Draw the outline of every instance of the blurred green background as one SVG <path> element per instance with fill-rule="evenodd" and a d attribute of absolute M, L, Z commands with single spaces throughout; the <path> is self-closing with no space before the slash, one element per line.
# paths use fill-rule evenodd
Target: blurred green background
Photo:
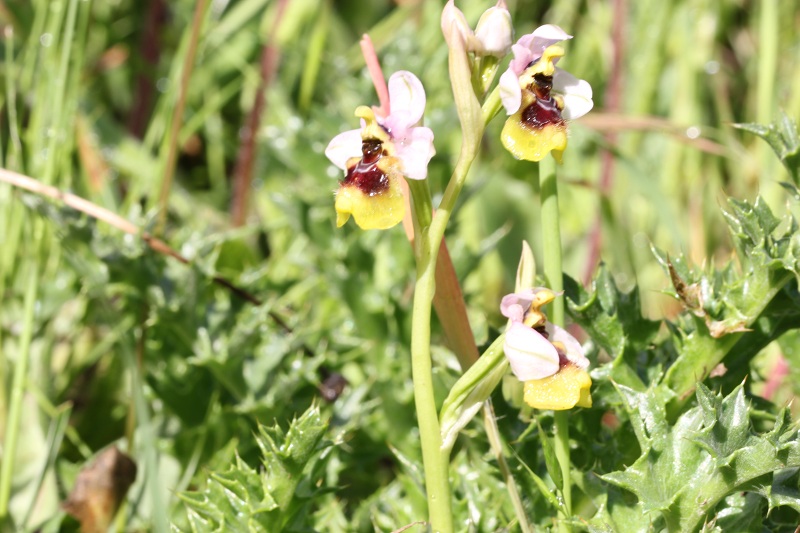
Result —
<path fill-rule="evenodd" d="M 339 443 L 326 465 L 326 486 L 347 487 L 347 492 L 321 497 L 316 516 L 342 528 L 400 527 L 422 502 L 413 469 L 419 462 L 408 353 L 414 270 L 412 252 L 400 227 L 384 232 L 362 232 L 352 224 L 336 230 L 332 194 L 342 174 L 322 154 L 333 135 L 356 127 L 355 106 L 378 103 L 357 44 L 366 31 L 376 44 L 386 77 L 401 68 L 418 74 L 428 92 L 425 124 L 434 130 L 437 154 L 428 170 L 436 204 L 459 150 L 460 134 L 447 73 L 447 50 L 440 31 L 441 2 L 269 0 L 0 0 L 0 22 L 3 26 L 0 105 L 0 154 L 2 166 L 82 197 L 161 237 L 192 264 L 187 265 L 151 251 L 145 242 L 66 207 L 0 184 L 0 432 L 17 442 L 10 513 L 17 525 L 63 527 L 59 505 L 87 457 L 114 441 L 136 458 L 140 472 L 120 524 L 166 532 L 168 520 L 184 521 L 177 492 L 198 486 L 208 471 L 230 462 L 234 446 L 247 461 L 258 456 L 252 436 L 256 423 L 286 422 L 304 409 L 341 375 L 348 381 L 342 396 L 322 407 L 332 418 L 330 438 Z M 651 245 L 701 265 L 718 265 L 731 257 L 731 242 L 719 208 L 728 196 L 751 200 L 760 192 L 774 209 L 783 209 L 785 171 L 764 142 L 730 127 L 737 122 L 771 122 L 781 111 L 800 117 L 800 12 L 797 1 L 627 0 L 530 2 L 508 1 L 518 37 L 545 23 L 557 24 L 573 35 L 560 66 L 593 85 L 595 110 L 571 125 L 560 190 L 566 273 L 586 284 L 602 260 L 623 289 L 638 284 L 648 318 L 672 317 L 680 307 L 660 292 L 669 282 L 651 252 Z M 487 343 L 502 324 L 498 300 L 511 289 L 523 238 L 539 253 L 538 200 L 533 165 L 512 160 L 499 143 L 500 116 L 490 126 L 447 236 L 479 346 Z M 437 390 L 443 396 L 458 374 L 454 357 L 443 345 L 435 350 Z M 256 306 L 211 280 L 218 274 L 262 301 Z M 473 25 L 489 3 L 466 0 L 457 3 Z M 15 383 L 22 402 L 18 430 L 8 417 Z M 504 507 L 509 503 L 489 501 L 485 512 Z M 459 459 L 481 453 L 466 446 Z"/>

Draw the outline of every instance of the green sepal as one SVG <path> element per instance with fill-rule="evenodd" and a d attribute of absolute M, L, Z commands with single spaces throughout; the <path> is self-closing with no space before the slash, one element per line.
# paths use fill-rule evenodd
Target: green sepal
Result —
<path fill-rule="evenodd" d="M 496 339 L 472 367 L 463 374 L 453 386 L 444 402 L 440 412 L 440 418 L 442 442 L 442 450 L 451 450 L 458 434 L 477 413 L 503 378 L 508 366 L 503 350 L 505 333 Z"/>

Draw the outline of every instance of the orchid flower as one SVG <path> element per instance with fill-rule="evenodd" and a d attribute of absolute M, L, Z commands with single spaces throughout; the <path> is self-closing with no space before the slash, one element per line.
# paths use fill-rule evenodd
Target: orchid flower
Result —
<path fill-rule="evenodd" d="M 480 18 L 474 32 L 470 28 L 462 11 L 455 7 L 454 0 L 449 0 L 442 13 L 441 24 L 445 39 L 449 40 L 451 26 L 455 25 L 465 44 L 466 50 L 480 56 L 494 56 L 498 58 L 504 57 L 511 50 L 513 29 L 510 15 L 504 0 L 498 0 L 497 4 L 484 12 Z"/>
<path fill-rule="evenodd" d="M 577 406 L 590 407 L 592 403 L 590 393 L 591 379 L 586 371 L 589 363 L 579 342 L 565 330 L 547 321 L 541 307 L 552 301 L 557 295 L 548 288 L 534 288 L 504 296 L 501 302 L 501 313 L 509 319 L 511 323 L 507 331 L 504 346 L 504 352 L 516 377 L 524 382 L 524 401 L 533 408 L 563 410 Z"/>
<path fill-rule="evenodd" d="M 518 159 L 540 161 L 551 151 L 559 163 L 567 144 L 567 128 L 566 121 L 575 119 L 587 113 L 593 106 L 591 86 L 586 81 L 577 79 L 566 71 L 556 68 L 556 64 L 565 51 L 555 43 L 573 38 L 556 25 L 545 25 L 536 29 L 533 33 L 523 36 L 512 47 L 514 58 L 499 80 L 501 101 L 509 116 L 501 134 L 503 145 Z"/>
<path fill-rule="evenodd" d="M 418 78 L 410 72 L 400 71 L 391 76 L 388 83 L 390 113 L 384 117 L 379 109 L 362 106 L 356 109 L 356 116 L 361 118 L 361 128 L 344 132 L 334 137 L 325 150 L 326 156 L 338 167 L 345 171 L 345 176 L 336 194 L 337 227 L 341 227 L 352 215 L 357 225 L 363 229 L 388 229 L 403 220 L 405 205 L 400 181 L 404 175 L 408 179 L 421 180 L 427 178 L 427 165 L 435 153 L 433 145 L 433 133 L 429 128 L 415 126 L 422 118 L 426 101 L 424 89 Z"/>

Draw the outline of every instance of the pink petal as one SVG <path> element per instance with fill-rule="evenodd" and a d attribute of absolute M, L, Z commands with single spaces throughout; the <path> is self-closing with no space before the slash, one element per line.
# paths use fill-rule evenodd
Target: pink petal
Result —
<path fill-rule="evenodd" d="M 558 295 L 562 292 L 554 293 L 549 289 L 545 287 L 535 287 L 522 290 L 518 292 L 505 295 L 501 301 L 501 313 L 505 316 L 514 320 L 510 313 L 516 313 L 516 309 L 512 306 L 520 306 L 524 313 L 529 309 L 540 293 L 546 291 L 552 295 Z M 519 321 L 523 320 L 520 317 Z"/>
<path fill-rule="evenodd" d="M 513 115 L 520 107 L 522 99 L 522 93 L 519 84 L 518 74 L 516 74 L 511 66 L 501 75 L 499 82 L 499 90 L 502 103 L 506 111 L 507 115 Z"/>
<path fill-rule="evenodd" d="M 524 381 L 544 378 L 556 373 L 559 368 L 559 356 L 554 346 L 546 339 L 534 330 L 523 325 L 518 322 L 514 322 L 507 332 L 504 344 L 504 352 L 509 361 L 512 371 L 519 380 Z"/>
<path fill-rule="evenodd" d="M 421 180 L 427 178 L 427 167 L 430 160 L 435 154 L 433 142 L 433 133 L 431 129 L 426 127 L 414 127 L 409 130 L 407 137 L 400 139 L 394 139 L 398 158 L 403 162 L 403 174 L 409 179 Z"/>
<path fill-rule="evenodd" d="M 343 132 L 333 138 L 325 150 L 325 154 L 333 164 L 346 171 L 346 161 L 352 157 L 360 157 L 362 144 L 361 129 L 356 129 Z"/>
<path fill-rule="evenodd" d="M 410 135 L 410 131 L 415 123 L 412 120 L 410 113 L 406 111 L 395 111 L 393 108 L 391 115 L 384 118 L 380 117 L 376 117 L 377 121 L 389 134 L 393 141 L 396 141 L 404 138 Z"/>
<path fill-rule="evenodd" d="M 566 120 L 573 120 L 586 114 L 593 108 L 592 89 L 589 83 L 583 80 L 577 78 L 568 72 L 557 68 L 553 80 L 553 91 L 563 96 L 565 105 L 562 111 L 562 117 Z"/>
<path fill-rule="evenodd" d="M 388 82 L 388 86 L 390 101 L 390 115 L 386 118 L 386 122 L 393 122 L 394 127 L 404 129 L 412 126 L 420 121 L 424 112 L 426 101 L 424 89 L 419 79 L 409 71 L 398 71 L 391 76 Z"/>
<path fill-rule="evenodd" d="M 512 70 L 518 78 L 535 58 L 534 55 L 528 47 L 518 44 L 526 37 L 522 37 L 517 43 L 512 46 L 514 57 L 509 65 L 509 70 Z"/>
<path fill-rule="evenodd" d="M 500 308 L 503 315 L 515 322 L 521 322 L 524 316 L 524 312 L 528 310 L 533 300 L 534 294 L 533 289 L 528 289 L 517 293 L 513 293 L 506 295 L 502 298 Z"/>

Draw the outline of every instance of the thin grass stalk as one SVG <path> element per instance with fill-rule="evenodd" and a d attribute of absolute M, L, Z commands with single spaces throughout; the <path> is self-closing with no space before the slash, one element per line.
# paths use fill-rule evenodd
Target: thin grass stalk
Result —
<path fill-rule="evenodd" d="M 167 146 L 167 154 L 162 177 L 158 202 L 158 218 L 156 228 L 156 234 L 161 234 L 165 227 L 168 208 L 168 202 L 177 160 L 179 134 L 182 123 L 189 83 L 194 65 L 199 38 L 205 14 L 211 0 L 197 0 L 192 23 L 189 45 L 182 68 L 180 85 L 178 91 L 177 100 L 172 116 L 169 133 L 166 140 Z"/>
<path fill-rule="evenodd" d="M 612 37 L 612 59 L 611 70 L 604 100 L 604 112 L 617 113 L 621 110 L 622 99 L 625 35 L 627 6 L 625 0 L 613 0 L 613 20 L 611 29 Z M 601 156 L 601 172 L 599 186 L 600 203 L 593 227 L 589 235 L 589 251 L 583 278 L 584 286 L 589 284 L 600 259 L 602 247 L 602 232 L 603 222 L 602 203 L 610 197 L 615 167 L 615 156 L 610 149 L 603 149 Z M 604 139 L 608 146 L 613 147 L 617 145 L 617 134 L 613 131 L 609 131 L 604 134 Z"/>
<path fill-rule="evenodd" d="M 522 501 L 520 494 L 512 473 L 505 458 L 503 445 L 491 399 L 484 403 L 484 423 L 487 430 L 487 436 L 491 447 L 497 461 L 501 475 L 505 483 L 522 533 L 533 533 L 534 529 L 528 520 L 527 512 Z"/>
<path fill-rule="evenodd" d="M 61 54 L 58 67 L 57 75 L 54 81 L 54 91 L 52 113 L 54 122 L 52 128 L 48 135 L 48 139 L 45 163 L 42 179 L 47 183 L 54 183 L 56 166 L 61 160 L 56 157 L 57 152 L 68 152 L 63 146 L 67 135 L 65 127 L 67 118 L 64 112 L 67 93 L 70 61 L 73 55 L 78 8 L 79 4 L 78 0 L 69 0 L 67 15 L 64 31 L 64 36 L 61 42 Z M 67 185 L 64 181 L 69 176 L 63 176 L 59 185 L 63 186 Z"/>
<path fill-rule="evenodd" d="M 9 147 L 8 154 L 2 165 L 12 168 L 17 168 L 21 164 L 22 148 L 18 123 L 18 118 L 16 96 L 17 94 L 15 81 L 17 78 L 17 67 L 14 57 L 14 32 L 13 27 L 7 25 L 4 31 L 5 43 L 5 62 L 4 67 L 6 70 L 5 80 L 6 100 L 7 98 L 6 109 L 8 114 L 9 134 Z"/>
<path fill-rule="evenodd" d="M 29 523 L 36 507 L 37 500 L 46 478 L 48 470 L 55 467 L 56 460 L 68 426 L 71 412 L 71 405 L 61 409 L 50 423 L 46 439 L 48 446 L 48 453 L 36 477 L 35 488 L 31 502 L 21 522 L 21 525 L 24 530 L 29 530 Z"/>
<path fill-rule="evenodd" d="M 144 481 L 142 489 L 150 499 L 152 527 L 156 533 L 169 533 L 169 524 L 167 518 L 167 489 L 162 484 L 159 478 L 158 453 L 158 436 L 153 425 L 144 392 L 144 385 L 135 354 L 131 350 L 129 344 L 121 343 L 128 371 L 131 381 L 132 401 L 136 410 L 137 428 L 142 437 L 137 446 L 139 450 L 136 456 L 141 457 L 144 464 L 143 473 Z M 135 506 L 130 506 L 130 513 L 135 512 Z M 128 516 L 128 524 L 132 517 Z"/>
<path fill-rule="evenodd" d="M 39 286 L 39 264 L 38 253 L 42 252 L 41 245 L 43 236 L 44 222 L 40 217 L 34 220 L 32 247 L 34 268 L 29 268 L 25 292 L 19 348 L 15 362 L 7 422 L 5 428 L 5 436 L 3 444 L 3 460 L 0 466 L 0 529 L 5 529 L 9 516 L 9 505 L 16 453 L 19 442 L 19 434 L 24 392 L 30 360 L 30 347 L 33 334 L 35 317 L 34 312 Z"/>

